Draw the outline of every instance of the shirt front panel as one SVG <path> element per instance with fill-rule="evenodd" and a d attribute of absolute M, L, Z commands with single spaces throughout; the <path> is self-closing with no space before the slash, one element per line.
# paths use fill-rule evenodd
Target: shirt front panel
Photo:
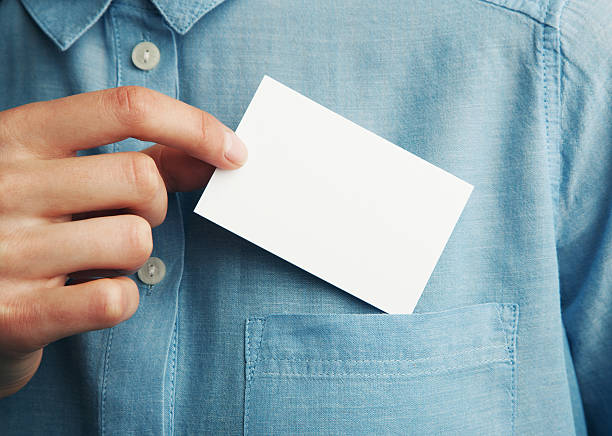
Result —
<path fill-rule="evenodd" d="M 573 427 L 564 362 L 562 337 L 558 313 L 558 288 L 542 76 L 543 26 L 526 15 L 479 2 L 461 1 L 450 6 L 435 2 L 322 4 L 282 7 L 274 3 L 227 2 L 208 15 L 180 42 L 181 97 L 195 106 L 212 108 L 222 121 L 235 128 L 253 93 L 242 89 L 254 90 L 265 73 L 342 115 L 475 185 L 474 192 L 415 310 L 424 313 L 489 302 L 518 303 L 516 390 L 507 385 L 508 395 L 517 395 L 513 419 L 517 434 L 540 428 L 560 435 Z M 273 429 L 308 432 L 334 416 L 347 426 L 329 427 L 329 431 L 367 432 L 375 429 L 360 425 L 358 407 L 368 411 L 369 421 L 378 419 L 372 411 L 392 398 L 403 398 L 421 405 L 386 411 L 388 420 L 417 434 L 442 430 L 419 422 L 415 414 L 445 423 L 467 412 L 453 403 L 458 391 L 447 392 L 452 379 L 427 377 L 428 387 L 440 393 L 436 399 L 450 409 L 444 418 L 434 413 L 432 403 L 420 403 L 407 393 L 419 389 L 417 381 L 384 392 L 385 379 L 350 386 L 350 381 L 319 383 L 312 373 L 313 383 L 300 382 L 306 375 L 296 369 L 266 372 L 282 374 L 275 383 L 254 368 L 253 384 L 245 384 L 244 365 L 237 359 L 246 347 L 256 351 L 251 334 L 244 339 L 243 319 L 278 314 L 377 313 L 375 309 L 190 213 L 199 194 L 186 194 L 184 198 L 187 236 L 184 283 L 202 290 L 197 293 L 181 292 L 181 307 L 215 307 L 204 315 L 181 310 L 179 317 L 179 332 L 211 332 L 203 349 L 192 339 L 179 340 L 179 368 L 186 367 L 177 379 L 177 406 L 186 408 L 195 396 L 215 413 L 203 417 L 207 428 L 233 432 L 250 416 L 245 432 L 264 433 Z M 352 348 L 334 354 L 322 344 L 313 350 L 304 345 L 285 359 L 344 360 L 349 366 L 369 357 Z M 310 331 L 322 329 L 318 319 L 306 319 L 290 339 L 302 345 L 314 339 Z M 537 404 L 545 390 L 547 399 L 555 398 L 555 409 L 568 411 L 549 419 Z M 455 373 L 455 384 L 483 421 L 498 422 L 480 409 Z M 448 427 L 448 431 L 507 433 L 510 427 L 478 427 L 478 422 L 472 427 Z M 204 353 L 207 364 L 220 367 L 216 373 L 186 364 L 194 353 Z M 363 317 L 343 318 L 347 331 L 365 331 Z M 362 393 L 370 398 L 359 404 L 334 400 Z M 351 410 L 353 427 L 342 420 L 338 407 Z M 380 360 L 395 360 L 398 355 L 377 348 Z M 177 425 L 194 431 L 193 423 L 176 415 Z M 323 397 L 330 399 L 323 410 L 311 405 Z M 291 407 L 303 414 L 293 428 Z M 416 353 L 416 343 L 404 342 L 408 354 Z M 263 346 L 279 338 L 262 333 Z M 278 395 L 285 399 L 268 407 L 257 403 L 270 402 Z M 304 401 L 287 401 L 295 395 L 306 397 Z M 379 335 L 394 335 L 382 326 Z M 470 377 L 475 386 L 486 383 Z M 239 408 L 246 388 L 245 407 Z M 253 17 L 252 10 L 266 10 Z M 286 386 L 283 377 L 293 377 Z"/>
<path fill-rule="evenodd" d="M 366 128 L 475 185 L 474 192 L 417 306 L 416 314 L 391 319 L 374 308 L 191 213 L 200 192 L 171 196 L 167 221 L 154 232 L 155 253 L 170 267 L 163 282 L 150 288 L 140 284 L 141 306 L 135 318 L 113 329 L 76 336 L 47 347 L 42 369 L 23 391 L 3 402 L 0 411 L 14 433 L 28 425 L 42 431 L 62 424 L 67 432 L 102 433 L 226 433 L 286 431 L 371 432 L 384 428 L 416 433 L 437 431 L 498 434 L 537 432 L 568 434 L 573 431 L 560 311 L 549 140 L 554 100 L 545 88 L 544 56 L 551 48 L 545 33 L 543 6 L 511 9 L 476 0 L 400 2 L 316 2 L 226 1 L 205 14 L 182 36 L 148 2 L 114 1 L 95 24 L 65 51 L 58 50 L 17 3 L 5 0 L 0 6 L 11 13 L 11 30 L 20 36 L 0 46 L 16 63 L 0 72 L 15 85 L 0 100 L 1 108 L 117 85 L 148 86 L 208 111 L 235 129 L 263 74 L 269 75 Z M 161 49 L 160 65 L 147 73 L 130 64 L 131 48 L 142 40 L 151 40 Z M 130 140 L 94 149 L 94 153 L 142 149 L 146 144 Z M 37 421 L 26 423 L 18 410 L 26 404 L 36 409 Z M 417 361 L 422 367 L 408 371 L 403 365 Z M 50 407 L 51 402 L 62 401 L 62 411 Z M 314 361 L 322 367 L 303 366 Z"/>

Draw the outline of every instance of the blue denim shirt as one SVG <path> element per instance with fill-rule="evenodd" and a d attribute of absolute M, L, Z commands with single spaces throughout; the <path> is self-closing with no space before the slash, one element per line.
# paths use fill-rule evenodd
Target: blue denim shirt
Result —
<path fill-rule="evenodd" d="M 165 262 L 168 273 L 162 282 L 151 287 L 140 283 L 140 308 L 130 320 L 113 328 L 71 337 L 46 346 L 41 368 L 26 388 L 0 402 L 0 433 L 5 434 L 495 434 L 560 434 L 612 434 L 612 41 L 612 4 L 607 0 L 313 0 L 307 1 L 235 0 L 184 1 L 168 0 L 94 0 L 88 1 L 0 0 L 0 109 L 120 85 L 143 85 L 204 109 L 235 129 L 264 73 L 474 185 L 474 192 L 413 314 L 385 314 L 192 213 L 200 192 L 170 195 L 167 220 L 154 231 L 154 254 Z M 160 48 L 161 60 L 155 70 L 141 71 L 131 63 L 131 49 L 141 41 L 152 41 Z M 98 153 L 143 149 L 147 144 L 131 139 L 92 150 Z"/>

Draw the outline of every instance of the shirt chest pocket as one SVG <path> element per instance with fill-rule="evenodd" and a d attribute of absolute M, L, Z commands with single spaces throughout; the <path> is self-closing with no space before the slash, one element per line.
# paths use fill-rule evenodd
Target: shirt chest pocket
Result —
<path fill-rule="evenodd" d="M 515 409 L 516 337 L 518 310 L 517 305 L 488 303 L 441 312 L 405 315 L 277 315 L 247 319 L 245 336 L 246 379 L 244 430 L 248 434 L 512 434 Z"/>

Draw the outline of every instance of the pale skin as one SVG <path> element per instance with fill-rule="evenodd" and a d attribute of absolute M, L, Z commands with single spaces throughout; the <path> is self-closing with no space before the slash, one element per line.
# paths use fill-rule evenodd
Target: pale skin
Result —
<path fill-rule="evenodd" d="M 233 169 L 240 167 L 247 159 L 246 148 L 233 132 L 208 113 L 156 92 L 138 87 L 122 87 L 20 106 L 0 113 L 0 398 L 15 393 L 29 381 L 39 367 L 45 345 L 71 335 L 113 326 L 130 318 L 137 309 L 139 298 L 137 284 L 123 275 L 139 268 L 150 256 L 153 245 L 151 229 L 164 221 L 167 207 L 167 192 L 193 190 L 206 185 L 215 167 Z M 76 151 L 119 141 L 129 137 L 157 143 L 144 151 L 77 157 Z M 76 284 L 64 285 L 70 276 Z"/>

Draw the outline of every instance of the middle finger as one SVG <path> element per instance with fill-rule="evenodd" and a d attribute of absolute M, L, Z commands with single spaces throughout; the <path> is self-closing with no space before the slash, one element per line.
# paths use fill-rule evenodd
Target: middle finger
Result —
<path fill-rule="evenodd" d="M 51 160 L 21 161 L 4 171 L 5 178 L 15 177 L 15 182 L 11 184 L 11 196 L 4 201 L 9 202 L 7 209 L 17 213 L 40 216 L 55 217 L 88 212 L 120 209 L 143 217 L 153 226 L 159 225 L 164 220 L 167 208 L 167 195 L 164 183 L 153 159 L 143 153 L 128 152 Z"/>

